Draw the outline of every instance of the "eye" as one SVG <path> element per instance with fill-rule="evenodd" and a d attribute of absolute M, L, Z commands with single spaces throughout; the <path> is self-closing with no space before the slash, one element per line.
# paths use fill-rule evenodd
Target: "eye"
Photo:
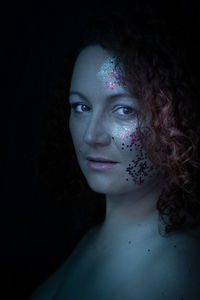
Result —
<path fill-rule="evenodd" d="M 122 106 L 118 107 L 113 111 L 120 115 L 125 117 L 129 117 L 133 116 L 136 112 L 135 109 L 131 108 L 133 107 L 127 106 Z"/>
<path fill-rule="evenodd" d="M 75 103 L 71 105 L 72 108 L 75 113 L 82 113 L 86 111 L 86 112 L 90 110 L 90 107 L 85 104 L 81 103 Z"/>

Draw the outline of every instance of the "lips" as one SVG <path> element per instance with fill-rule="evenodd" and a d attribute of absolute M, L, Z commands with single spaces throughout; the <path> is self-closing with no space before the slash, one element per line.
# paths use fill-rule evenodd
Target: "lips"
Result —
<path fill-rule="evenodd" d="M 88 156 L 87 159 L 89 161 L 97 162 L 102 163 L 117 163 L 117 161 L 114 161 L 110 159 L 102 157 L 92 157 Z"/>
<path fill-rule="evenodd" d="M 102 157 L 87 157 L 88 163 L 88 167 L 91 169 L 95 171 L 103 171 L 112 169 L 115 165 L 117 165 L 118 162 L 110 160 L 110 159 Z"/>

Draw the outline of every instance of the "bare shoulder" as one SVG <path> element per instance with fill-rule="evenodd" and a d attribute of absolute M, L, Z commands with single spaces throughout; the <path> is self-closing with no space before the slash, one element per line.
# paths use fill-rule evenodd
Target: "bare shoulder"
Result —
<path fill-rule="evenodd" d="M 196 300 L 200 299 L 200 233 L 200 229 L 197 227 L 193 229 L 177 233 L 176 233 L 170 237 L 168 237 L 164 248 L 162 249 L 158 258 L 154 265 L 154 274 L 156 274 L 159 283 L 160 289 L 160 296 L 162 293 L 164 299 L 172 299 Z"/>
<path fill-rule="evenodd" d="M 124 299 L 129 300 L 133 300 L 133 294 L 136 299 L 144 300 L 148 299 L 152 300 L 199 300 L 200 298 L 200 230 L 197 228 L 193 230 L 183 232 L 175 233 L 170 236 L 163 238 L 163 242 L 157 247 L 150 252 L 148 252 L 151 257 L 151 259 L 146 263 L 136 273 L 129 277 L 126 283 L 126 289 L 123 291 L 124 295 L 123 297 L 119 296 L 116 300 Z"/>
<path fill-rule="evenodd" d="M 54 272 L 38 287 L 36 289 L 31 295 L 28 299 L 29 300 L 41 300 L 46 299 L 50 300 L 54 299 L 54 297 L 61 282 L 61 278 L 63 277 L 68 261 L 66 261 Z"/>
<path fill-rule="evenodd" d="M 200 244 L 200 227 L 196 227 L 192 229 L 190 229 L 176 233 L 176 232 L 170 236 L 166 239 L 166 251 L 169 252 L 169 256 L 175 256 L 179 257 L 182 262 L 183 257 L 185 259 L 184 261 L 190 263 L 188 262 L 192 263 L 192 261 L 198 262 L 199 258 Z"/>
<path fill-rule="evenodd" d="M 94 231 L 94 229 L 90 229 L 80 240 L 70 256 L 61 264 L 55 272 L 54 272 L 34 291 L 28 299 L 29 300 L 42 300 L 46 299 L 49 300 L 54 299 L 55 294 L 56 295 L 57 291 L 62 283 L 62 282 L 65 277 L 65 276 L 69 271 L 71 266 L 76 260 L 76 258 L 82 250 L 83 249 L 86 242 Z"/>
<path fill-rule="evenodd" d="M 30 296 L 28 299 L 29 300 L 39 300 L 46 299 L 50 300 L 53 299 L 54 295 L 55 295 L 57 286 L 58 286 L 59 282 L 57 274 L 56 273 L 58 272 L 56 272 L 52 274 L 38 287 L 34 291 Z"/>

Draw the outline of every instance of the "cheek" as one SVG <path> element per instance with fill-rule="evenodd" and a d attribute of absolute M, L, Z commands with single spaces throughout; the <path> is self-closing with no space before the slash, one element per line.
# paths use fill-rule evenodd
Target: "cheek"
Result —
<path fill-rule="evenodd" d="M 143 127 L 140 132 L 136 128 L 134 132 L 131 128 L 126 128 L 119 134 L 118 141 L 118 146 L 121 152 L 124 154 L 125 160 L 127 162 L 125 168 L 127 176 L 126 177 L 126 181 L 130 181 L 135 183 L 137 185 L 141 185 L 145 183 L 146 179 L 154 176 L 157 170 L 153 164 L 148 160 L 147 154 L 142 146 L 140 139 L 142 134 L 143 138 L 148 135 L 149 131 L 148 127 Z"/>
<path fill-rule="evenodd" d="M 77 126 L 77 123 L 71 118 L 70 117 L 69 124 L 69 128 L 72 139 L 75 149 L 78 147 L 81 142 L 81 138 L 82 134 L 83 134 L 80 126 Z"/>

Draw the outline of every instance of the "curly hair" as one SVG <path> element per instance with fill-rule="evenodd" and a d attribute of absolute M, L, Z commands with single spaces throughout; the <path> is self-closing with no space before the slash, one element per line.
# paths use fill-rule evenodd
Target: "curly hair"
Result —
<path fill-rule="evenodd" d="M 149 126 L 150 132 L 149 138 L 140 140 L 150 160 L 159 167 L 165 178 L 165 185 L 157 202 L 157 208 L 160 219 L 165 225 L 165 234 L 188 227 L 200 225 L 200 196 L 198 191 L 200 176 L 200 157 L 199 148 L 200 136 L 198 76 L 195 67 L 197 56 L 191 52 L 191 43 L 185 41 L 191 33 L 177 24 L 162 17 L 154 11 L 148 9 L 139 11 L 135 8 L 130 13 L 120 7 L 120 13 L 117 9 L 113 12 L 91 15 L 85 21 L 79 41 L 65 56 L 64 69 L 48 96 L 48 105 L 43 124 L 43 131 L 41 135 L 39 148 L 34 163 L 35 173 L 40 179 L 43 189 L 52 200 L 53 205 L 63 203 L 67 201 L 73 211 L 78 207 L 81 214 L 80 222 L 86 222 L 89 227 L 102 221 L 105 216 L 105 200 L 103 195 L 95 193 L 89 188 L 86 181 L 81 172 L 76 159 L 68 126 L 69 111 L 68 98 L 70 82 L 74 63 L 81 50 L 86 46 L 100 44 L 105 50 L 114 52 L 119 57 L 129 83 L 130 93 L 139 99 L 141 110 L 138 127 L 141 129 L 146 116 L 150 113 L 151 117 Z M 84 196 L 84 205 L 82 202 Z"/>

